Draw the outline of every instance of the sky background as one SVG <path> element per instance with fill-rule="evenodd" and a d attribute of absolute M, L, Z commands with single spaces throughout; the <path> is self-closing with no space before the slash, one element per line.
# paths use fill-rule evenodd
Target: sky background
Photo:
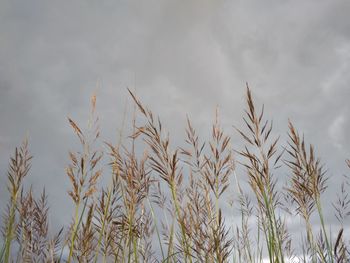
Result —
<path fill-rule="evenodd" d="M 327 202 L 335 200 L 342 174 L 349 173 L 344 160 L 350 158 L 349 121 L 350 105 L 350 1 L 331 0 L 303 1 L 259 1 L 188 0 L 168 1 L 0 1 L 0 207 L 2 210 L 8 198 L 6 191 L 8 159 L 24 137 L 28 135 L 31 152 L 34 156 L 31 172 L 26 182 L 39 192 L 45 185 L 51 207 L 51 221 L 58 225 L 66 224 L 71 217 L 71 203 L 66 192 L 69 188 L 69 181 L 63 170 L 68 163 L 68 150 L 79 150 L 78 141 L 68 124 L 67 115 L 85 128 L 88 117 L 90 96 L 97 89 L 97 110 L 101 120 L 102 139 L 115 142 L 122 123 L 124 109 L 132 113 L 132 104 L 126 88 L 134 89 L 143 103 L 160 115 L 164 125 L 176 142 L 184 137 L 185 118 L 187 113 L 202 136 L 208 138 L 216 106 L 220 107 L 220 116 L 227 133 L 232 135 L 233 146 L 239 145 L 241 140 L 231 125 L 241 126 L 245 94 L 245 83 L 249 82 L 257 105 L 265 104 L 266 116 L 274 119 L 275 133 L 281 135 L 283 146 L 289 117 L 309 142 L 316 145 L 316 151 L 326 165 L 331 186 L 324 196 Z M 330 220 L 334 221 L 333 211 L 326 211 Z"/>

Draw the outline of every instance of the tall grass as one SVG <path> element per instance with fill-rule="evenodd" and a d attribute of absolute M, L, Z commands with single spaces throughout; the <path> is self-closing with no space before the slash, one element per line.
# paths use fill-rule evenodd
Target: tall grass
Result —
<path fill-rule="evenodd" d="M 66 225 L 56 234 L 52 234 L 49 224 L 48 196 L 44 190 L 40 196 L 33 194 L 33 188 L 24 188 L 23 179 L 29 174 L 31 159 L 26 139 L 10 159 L 8 171 L 8 204 L 3 216 L 0 262 L 162 262 L 166 263 L 185 262 L 242 262 L 259 263 L 267 259 L 274 263 L 295 262 L 350 262 L 349 241 L 345 235 L 344 224 L 350 215 L 349 178 L 345 177 L 340 186 L 340 190 L 333 203 L 335 218 L 340 222 L 331 227 L 338 234 L 332 235 L 330 223 L 326 223 L 322 196 L 327 188 L 327 177 L 324 167 L 316 154 L 315 148 L 300 136 L 294 125 L 289 120 L 287 143 L 274 136 L 272 122 L 264 115 L 264 106 L 258 111 L 251 92 L 247 86 L 246 105 L 242 122 L 245 127 L 227 132 L 223 130 L 217 113 L 211 128 L 211 134 L 208 140 L 201 139 L 189 118 L 187 122 L 184 143 L 181 147 L 173 144 L 160 119 L 153 112 L 143 105 L 133 92 L 129 91 L 137 110 L 131 122 L 132 130 L 127 141 L 120 140 L 116 144 L 101 141 L 99 123 L 96 113 L 96 96 L 92 96 L 90 118 L 85 130 L 69 117 L 68 121 L 81 145 L 80 149 L 69 152 L 69 162 L 66 168 L 66 176 L 71 185 L 68 194 L 74 206 L 71 222 Z M 300 237 L 289 231 L 287 221 L 300 219 Z M 244 145 L 239 149 L 232 145 L 231 136 L 242 139 Z M 234 195 L 233 207 L 227 205 L 232 194 Z M 101 177 L 107 178 L 108 186 L 100 183 Z M 108 166 L 104 168 L 102 160 L 108 160 Z M 350 161 L 346 162 L 350 169 Z"/>

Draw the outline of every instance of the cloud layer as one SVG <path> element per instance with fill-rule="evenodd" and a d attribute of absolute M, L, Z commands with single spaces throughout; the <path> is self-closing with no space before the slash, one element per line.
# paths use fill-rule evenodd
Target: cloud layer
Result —
<path fill-rule="evenodd" d="M 185 117 L 188 112 L 198 130 L 208 128 L 213 117 L 215 108 L 219 104 L 223 123 L 235 137 L 233 142 L 239 139 L 230 126 L 240 125 L 244 104 L 245 81 L 249 82 L 257 101 L 266 105 L 266 113 L 274 118 L 276 132 L 286 136 L 288 118 L 292 119 L 317 150 L 329 169 L 330 179 L 336 183 L 346 171 L 344 160 L 350 156 L 350 141 L 346 137 L 349 129 L 350 67 L 350 2 L 337 0 L 329 1 L 215 1 L 205 0 L 175 1 L 58 1 L 54 2 L 38 1 L 4 1 L 0 3 L 0 180 L 0 208 L 4 206 L 7 196 L 5 192 L 7 160 L 16 145 L 28 134 L 32 152 L 35 156 L 29 181 L 38 189 L 45 185 L 48 191 L 54 219 L 61 223 L 68 218 L 61 215 L 68 197 L 61 195 L 68 187 L 68 180 L 63 173 L 67 160 L 67 150 L 74 150 L 76 140 L 68 125 L 66 116 L 71 116 L 79 123 L 87 123 L 89 97 L 98 85 L 98 109 L 104 138 L 114 140 L 122 122 L 124 106 L 128 98 L 126 87 L 134 89 L 145 104 L 160 114 L 172 136 L 177 140 L 182 137 Z M 334 189 L 327 193 L 333 196 Z"/>

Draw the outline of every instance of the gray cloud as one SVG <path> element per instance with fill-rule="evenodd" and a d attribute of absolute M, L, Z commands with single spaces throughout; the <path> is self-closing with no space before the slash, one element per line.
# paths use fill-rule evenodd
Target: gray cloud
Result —
<path fill-rule="evenodd" d="M 182 139 L 185 116 L 188 112 L 199 131 L 208 128 L 213 117 L 216 104 L 220 106 L 224 126 L 233 134 L 232 125 L 240 125 L 244 104 L 245 81 L 249 81 L 257 102 L 266 104 L 266 113 L 274 118 L 276 132 L 285 136 L 287 129 L 287 119 L 291 118 L 317 148 L 318 152 L 329 168 L 332 182 L 338 183 L 339 175 L 347 172 L 344 161 L 350 154 L 350 142 L 346 137 L 350 128 L 348 100 L 350 96 L 349 82 L 350 56 L 350 5 L 348 1 L 213 1 L 209 0 L 173 1 L 59 1 L 55 2 L 35 1 L 4 1 L 0 3 L 0 127 L 0 199 L 2 208 L 8 195 L 4 193 L 6 182 L 6 170 L 8 157 L 25 135 L 29 134 L 31 150 L 34 155 L 32 172 L 28 181 L 38 190 L 45 184 L 48 191 L 54 220 L 63 223 L 70 215 L 61 219 L 67 197 L 62 197 L 62 191 L 68 189 L 68 181 L 64 174 L 64 168 L 68 160 L 67 151 L 77 146 L 75 138 L 66 121 L 66 116 L 71 116 L 80 123 L 87 123 L 89 97 L 98 85 L 98 110 L 101 117 L 103 136 L 108 139 L 114 139 L 122 121 L 124 107 L 127 96 L 126 87 L 136 88 L 138 96 L 165 120 L 166 126 L 176 141 Z M 334 188 L 327 193 L 333 195 Z"/>

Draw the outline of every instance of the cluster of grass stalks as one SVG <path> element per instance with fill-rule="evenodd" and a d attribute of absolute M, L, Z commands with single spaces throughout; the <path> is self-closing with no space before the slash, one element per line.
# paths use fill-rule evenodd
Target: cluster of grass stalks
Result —
<path fill-rule="evenodd" d="M 98 150 L 101 143 L 98 118 L 96 114 L 96 96 L 92 96 L 90 120 L 87 129 L 83 131 L 72 119 L 68 120 L 81 145 L 81 149 L 75 152 L 69 152 L 70 163 L 66 166 L 66 174 L 71 184 L 68 194 L 74 206 L 71 222 L 56 234 L 52 234 L 48 221 L 47 195 L 45 190 L 37 198 L 31 187 L 27 192 L 22 184 L 30 169 L 31 156 L 28 149 L 28 142 L 24 141 L 11 158 L 8 170 L 8 182 L 9 200 L 2 222 L 2 241 L 0 249 L 0 262 L 167 262 L 242 262 L 256 263 L 269 261 L 278 263 L 291 262 L 350 262 L 349 243 L 344 234 L 344 223 L 350 214 L 349 179 L 345 176 L 334 204 L 335 218 L 340 222 L 331 229 L 325 220 L 321 198 L 327 187 L 327 175 L 312 145 L 308 145 L 291 122 L 289 122 L 288 142 L 280 142 L 279 138 L 273 138 L 272 122 L 264 117 L 264 108 L 257 110 L 250 90 L 247 86 L 247 106 L 243 119 L 244 129 L 237 129 L 231 133 L 243 139 L 242 149 L 233 149 L 230 136 L 221 128 L 218 113 L 212 126 L 210 140 L 202 140 L 188 118 L 184 145 L 180 148 L 172 145 L 169 136 L 164 130 L 161 121 L 130 92 L 138 113 L 132 120 L 133 129 L 126 144 L 121 140 L 115 144 L 103 142 L 104 150 Z M 300 225 L 300 236 L 291 236 L 287 222 L 296 219 Z M 101 183 L 102 176 L 110 180 L 106 186 Z M 103 167 L 101 160 L 108 160 L 109 167 Z M 228 205 L 232 193 L 234 197 L 233 206 Z M 238 217 L 228 216 L 234 208 Z M 282 174 L 276 168 L 285 167 Z M 350 169 L 350 161 L 346 162 Z M 286 170 L 289 175 L 284 176 Z"/>

